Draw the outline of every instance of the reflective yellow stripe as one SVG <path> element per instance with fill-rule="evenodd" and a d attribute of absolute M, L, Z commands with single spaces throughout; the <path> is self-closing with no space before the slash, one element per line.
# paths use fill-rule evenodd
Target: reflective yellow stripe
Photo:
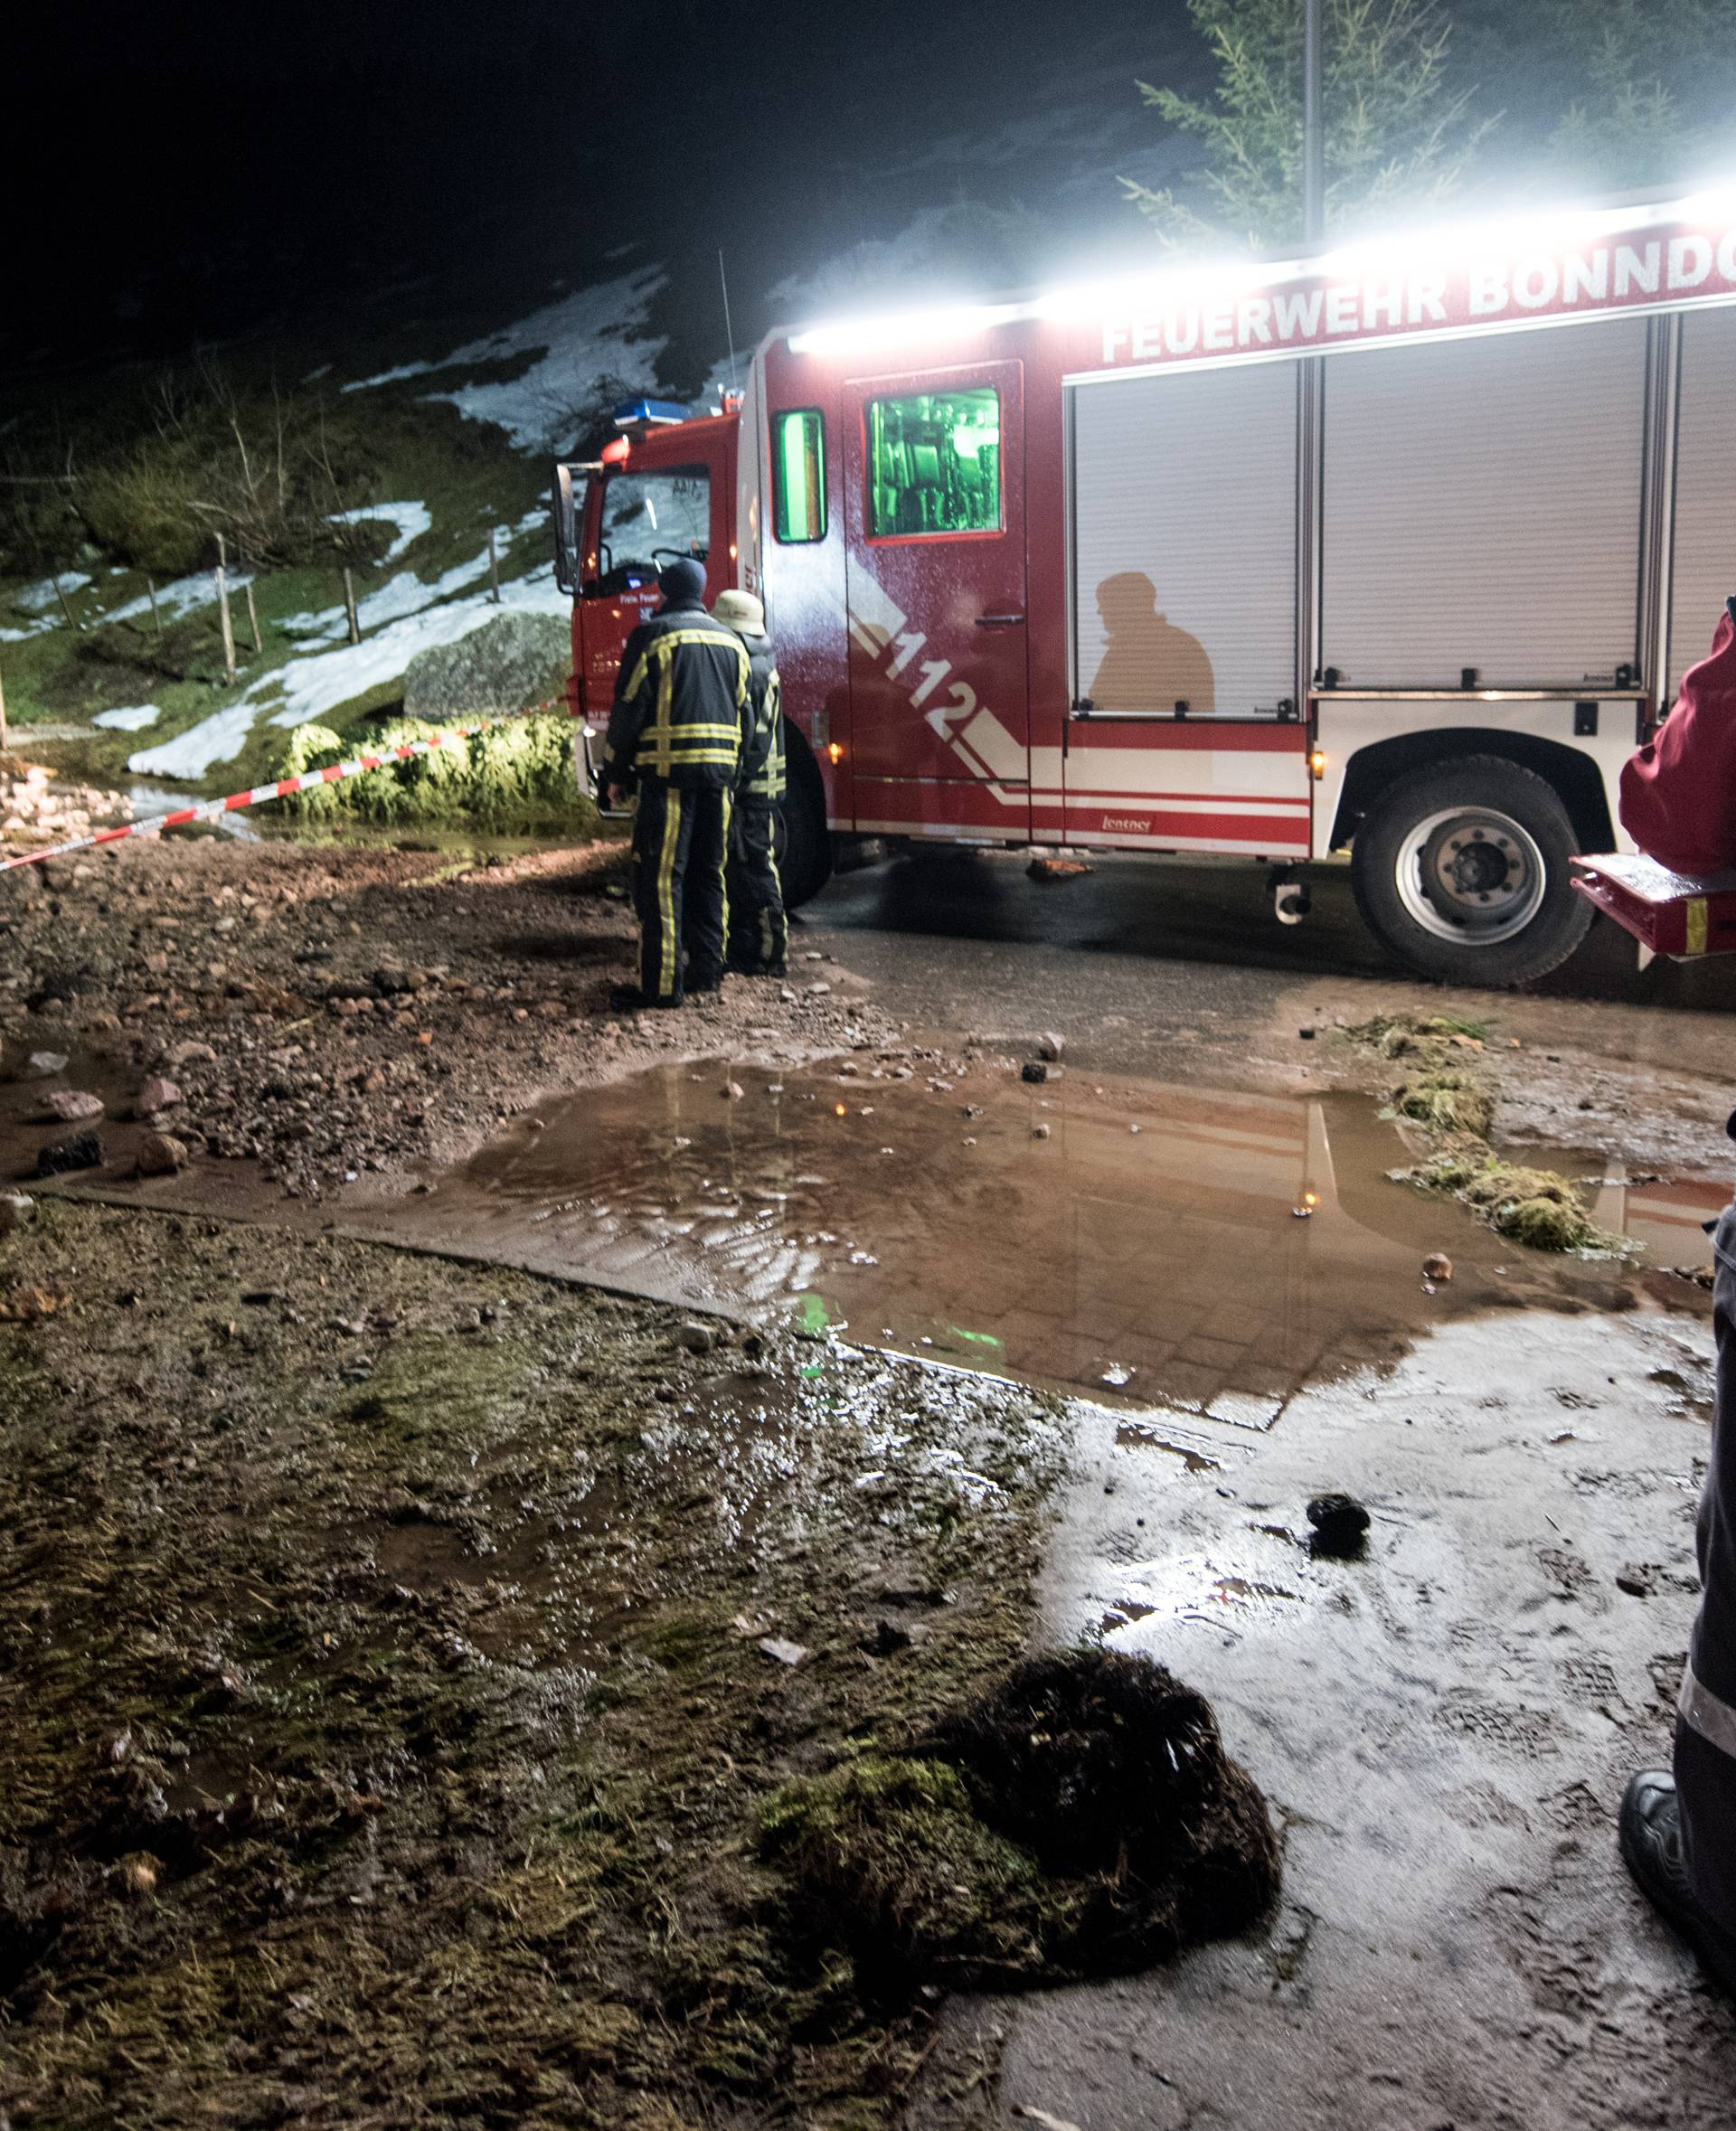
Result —
<path fill-rule="evenodd" d="M 724 943 L 724 952 L 727 958 L 730 921 L 728 890 L 728 864 L 732 810 L 732 796 L 726 787 L 722 794 L 722 808 L 719 870 L 722 933 Z"/>
<path fill-rule="evenodd" d="M 1691 955 L 1702 955 L 1707 951 L 1708 927 L 1708 907 L 1705 898 L 1690 898 L 1685 906 L 1686 936 L 1685 951 Z"/>
<path fill-rule="evenodd" d="M 665 831 L 658 873 L 658 904 L 660 921 L 660 959 L 656 996 L 666 998 L 673 995 L 676 963 L 676 940 L 673 881 L 681 818 L 680 793 L 671 787 L 665 795 Z"/>

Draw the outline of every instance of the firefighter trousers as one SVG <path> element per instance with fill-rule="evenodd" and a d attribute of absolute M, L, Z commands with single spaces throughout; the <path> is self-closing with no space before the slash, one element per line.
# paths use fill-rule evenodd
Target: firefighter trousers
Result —
<path fill-rule="evenodd" d="M 641 775 L 632 846 L 633 898 L 639 926 L 639 982 L 644 1001 L 658 1004 L 677 1004 L 687 990 L 713 990 L 722 978 L 729 922 L 725 875 L 732 795 L 723 788 L 679 788 L 657 778 Z"/>
<path fill-rule="evenodd" d="M 1694 1892 L 1725 1929 L 1736 1933 L 1736 1204 L 1722 1214 L 1714 1229 L 1713 1330 L 1715 1344 L 1715 1386 L 1710 1463 L 1699 1506 L 1696 1535 L 1702 1593 L 1678 1706 L 1674 1763 L 1685 1861 Z"/>
<path fill-rule="evenodd" d="M 783 975 L 787 966 L 788 927 L 778 860 L 783 839 L 782 812 L 778 801 L 737 795 L 733 814 L 727 871 L 729 913 L 728 957 L 730 968 L 748 974 Z"/>

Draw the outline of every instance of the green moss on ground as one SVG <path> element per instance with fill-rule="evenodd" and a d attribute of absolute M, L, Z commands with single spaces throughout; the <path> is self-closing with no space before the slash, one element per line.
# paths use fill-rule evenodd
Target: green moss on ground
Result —
<path fill-rule="evenodd" d="M 1599 1228 L 1587 1211 L 1579 1184 L 1559 1173 L 1509 1162 L 1489 1146 L 1495 1109 L 1494 1089 L 1475 1059 L 1490 1040 L 1486 1023 L 1459 1016 L 1406 1014 L 1376 1016 L 1344 1032 L 1347 1040 L 1387 1061 L 1403 1061 L 1410 1070 L 1389 1089 L 1387 1115 L 1420 1125 L 1438 1144 L 1427 1160 L 1392 1174 L 1393 1181 L 1455 1197 L 1509 1240 L 1540 1250 L 1592 1256 L 1623 1255 L 1635 1247 Z"/>
<path fill-rule="evenodd" d="M 907 2003 L 871 2003 L 852 1967 L 797 1928 L 787 1875 L 760 1853 L 763 1801 L 847 1749 L 887 1759 L 1007 1669 L 1033 1619 L 1033 1578 L 1064 1438 L 1050 1405 L 1014 1388 L 967 1384 L 781 1337 L 688 1354 L 665 1312 L 363 1246 L 46 1201 L 0 1257 L 0 1282 L 69 1297 L 55 1316 L 0 1326 L 0 1485 L 9 1508 L 0 1571 L 0 2117 L 46 2126 L 193 2131 L 278 2120 L 676 2127 L 750 2119 L 869 2127 L 892 2117 L 930 2032 Z M 876 1622 L 891 1614 L 914 1639 L 882 1658 Z M 768 1632 L 807 1649 L 795 1668 L 761 1654 Z M 993 1481 L 954 1518 L 959 1468 Z M 873 1521 L 854 1483 L 881 1472 Z"/>
<path fill-rule="evenodd" d="M 1435 1134 L 1464 1134 L 1486 1139 L 1494 1118 L 1493 1099 L 1479 1075 L 1448 1068 L 1427 1071 L 1396 1085 L 1389 1094 L 1390 1113 L 1420 1123 Z"/>
<path fill-rule="evenodd" d="M 347 819 L 395 826 L 462 822 L 499 832 L 557 825 L 587 837 L 597 834 L 601 820 L 590 797 L 578 790 L 571 750 L 571 721 L 562 714 L 514 719 L 382 770 L 312 788 L 282 801 L 287 815 L 304 822 L 330 824 Z M 398 719 L 356 740 L 318 723 L 293 731 L 276 775 L 286 778 L 335 764 L 362 749 L 377 753 L 408 742 L 427 740 L 443 727 Z"/>
<path fill-rule="evenodd" d="M 1590 1216 L 1575 1181 L 1554 1172 L 1513 1164 L 1482 1147 L 1469 1146 L 1439 1153 L 1410 1170 L 1399 1173 L 1400 1179 L 1456 1198 L 1473 1209 L 1503 1236 L 1537 1249 L 1590 1256 L 1619 1256 L 1631 1247 L 1624 1240 L 1599 1228 Z"/>

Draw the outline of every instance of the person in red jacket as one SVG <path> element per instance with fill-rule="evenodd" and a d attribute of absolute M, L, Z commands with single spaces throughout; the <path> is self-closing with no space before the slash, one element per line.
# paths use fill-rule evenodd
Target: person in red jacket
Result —
<path fill-rule="evenodd" d="M 1677 1707 L 1673 1769 L 1645 1769 L 1630 1779 L 1620 1812 L 1621 1853 L 1637 1882 L 1726 1989 L 1736 1993 L 1736 1203 L 1713 1227 L 1715 1386 L 1710 1465 L 1698 1511 L 1696 1536 L 1702 1592 Z M 1619 781 L 1622 824 L 1645 853 L 1679 873 L 1703 874 L 1736 866 L 1736 597 L 1719 622 L 1711 655 L 1686 674 L 1677 703 L 1656 734 L 1625 766 Z M 1726 1128 L 1736 1138 L 1736 1113 Z"/>

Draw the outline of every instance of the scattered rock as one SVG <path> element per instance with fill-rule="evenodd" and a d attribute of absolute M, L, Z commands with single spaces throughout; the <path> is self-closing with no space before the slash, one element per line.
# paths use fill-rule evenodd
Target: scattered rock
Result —
<path fill-rule="evenodd" d="M 1297 1032 L 1299 1040 L 1307 1041 L 1314 1041 L 1316 1032 L 1313 1025 L 1303 1025 Z"/>
<path fill-rule="evenodd" d="M 105 1107 L 102 1099 L 86 1091 L 68 1089 L 54 1089 L 45 1092 L 42 1104 L 48 1114 L 61 1122 L 73 1122 L 97 1117 L 103 1114 Z"/>
<path fill-rule="evenodd" d="M 26 1195 L 19 1193 L 0 1193 L 0 1238 L 9 1235 L 27 1219 L 33 1210 L 34 1202 Z"/>
<path fill-rule="evenodd" d="M 1051 1136 L 1051 1126 L 1046 1122 L 1040 1121 L 1032 1127 L 1032 1136 L 1036 1139 L 1048 1139 Z"/>
<path fill-rule="evenodd" d="M 1638 1598 L 1648 1598 L 1654 1594 L 1655 1585 L 1650 1573 L 1641 1566 L 1629 1566 L 1618 1572 L 1615 1580 L 1618 1589 L 1626 1594 Z"/>
<path fill-rule="evenodd" d="M 1453 1277 L 1453 1264 L 1449 1257 L 1442 1252 L 1432 1252 L 1424 1259 L 1422 1267 L 1422 1276 L 1425 1280 L 1439 1284 L 1449 1283 Z"/>
<path fill-rule="evenodd" d="M 1032 859 L 1026 869 L 1028 877 L 1036 882 L 1045 883 L 1058 883 L 1089 874 L 1093 869 L 1082 861 L 1048 856 L 1038 856 Z"/>
<path fill-rule="evenodd" d="M 187 1039 L 173 1045 L 165 1055 L 165 1064 L 177 1069 L 194 1062 L 215 1062 L 217 1054 L 209 1043 Z"/>
<path fill-rule="evenodd" d="M 1309 1543 L 1311 1554 L 1330 1559 L 1354 1559 L 1362 1556 L 1371 1520 L 1367 1509 L 1351 1495 L 1333 1492 L 1312 1499 L 1307 1504 L 1307 1516 L 1314 1528 Z"/>
<path fill-rule="evenodd" d="M 188 1149 L 183 1141 L 173 1136 L 154 1130 L 146 1134 L 140 1141 L 137 1153 L 137 1170 L 141 1176 L 176 1174 L 185 1165 L 188 1158 Z"/>
<path fill-rule="evenodd" d="M 182 1094 L 177 1085 L 166 1077 L 156 1076 L 146 1080 L 137 1099 L 137 1108 L 140 1117 L 151 1117 L 182 1102 Z"/>
<path fill-rule="evenodd" d="M 810 1654 L 806 1646 L 786 1639 L 767 1636 L 760 1638 L 756 1645 L 762 1654 L 787 1666 L 795 1667 L 803 1663 Z"/>
<path fill-rule="evenodd" d="M 720 1090 L 722 1096 L 730 1100 L 744 1099 L 745 1090 L 741 1083 L 732 1080 L 726 1083 Z"/>
<path fill-rule="evenodd" d="M 104 1158 L 103 1142 L 95 1131 L 86 1131 L 41 1148 L 38 1155 L 35 1174 L 41 1178 L 100 1166 Z"/>
<path fill-rule="evenodd" d="M 1036 1048 L 1038 1059 L 1053 1061 L 1060 1061 L 1063 1055 L 1064 1041 L 1061 1034 L 1053 1032 L 1046 1032 L 1038 1036 Z"/>
<path fill-rule="evenodd" d="M 120 1884 L 128 1894 L 141 1898 L 154 1892 L 157 1883 L 157 1867 L 156 1860 L 146 1853 L 137 1853 L 120 1860 L 116 1867 Z"/>
<path fill-rule="evenodd" d="M 69 1061 L 67 1055 L 45 1050 L 31 1052 L 27 1058 L 25 1070 L 32 1076 L 51 1076 L 64 1070 Z"/>
<path fill-rule="evenodd" d="M 691 1320 L 683 1323 L 678 1328 L 677 1336 L 680 1344 L 689 1352 L 701 1354 L 711 1353 L 718 1342 L 715 1328 L 710 1324 L 698 1320 Z"/>
<path fill-rule="evenodd" d="M 1064 1069 L 1059 1065 L 1042 1059 L 1025 1061 L 1021 1070 L 1021 1078 L 1025 1082 L 1033 1084 L 1043 1084 L 1061 1079 Z"/>
<path fill-rule="evenodd" d="M 875 1656 L 887 1657 L 910 1647 L 913 1639 L 910 1631 L 896 1623 L 882 1617 L 876 1621 L 873 1631 L 864 1641 L 863 1647 Z"/>

